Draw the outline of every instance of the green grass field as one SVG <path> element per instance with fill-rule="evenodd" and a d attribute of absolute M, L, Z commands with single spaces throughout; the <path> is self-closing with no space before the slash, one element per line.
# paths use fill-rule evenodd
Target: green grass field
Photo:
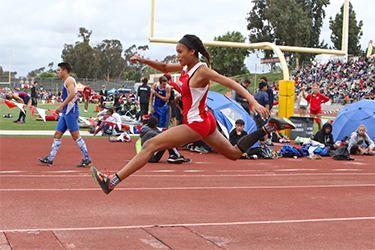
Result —
<path fill-rule="evenodd" d="M 21 124 L 13 123 L 13 121 L 18 119 L 20 109 L 16 107 L 14 108 L 9 108 L 4 104 L 0 104 L 0 130 L 55 130 L 57 122 L 55 121 L 46 121 L 48 122 L 41 121 L 37 121 L 36 118 L 39 117 L 38 113 L 35 109 L 34 117 L 31 116 L 31 112 L 28 107 L 26 110 L 27 111 L 26 122 L 25 124 Z M 96 104 L 89 104 L 89 108 L 87 113 L 83 112 L 83 103 L 79 105 L 80 115 L 84 117 L 96 117 L 97 112 L 95 112 Z M 58 106 L 58 104 L 38 104 L 38 108 L 44 109 L 46 110 L 51 109 L 55 110 Z M 3 115 L 9 114 L 8 113 L 12 115 L 12 118 L 3 118 Z M 46 115 L 51 115 L 52 112 L 46 111 Z"/>

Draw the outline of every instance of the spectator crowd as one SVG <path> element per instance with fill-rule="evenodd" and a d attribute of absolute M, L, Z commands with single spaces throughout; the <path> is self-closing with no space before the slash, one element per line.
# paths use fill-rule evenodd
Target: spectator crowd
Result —
<path fill-rule="evenodd" d="M 358 60 L 352 59 L 346 62 L 330 61 L 324 64 L 313 64 L 306 68 L 296 71 L 292 76 L 292 78 L 295 82 L 297 92 L 304 87 L 309 91 L 312 85 L 316 83 L 320 85 L 320 93 L 323 94 L 331 99 L 331 103 L 338 103 L 343 105 L 352 103 L 364 99 L 375 100 L 375 69 L 374 58 L 359 58 Z"/>

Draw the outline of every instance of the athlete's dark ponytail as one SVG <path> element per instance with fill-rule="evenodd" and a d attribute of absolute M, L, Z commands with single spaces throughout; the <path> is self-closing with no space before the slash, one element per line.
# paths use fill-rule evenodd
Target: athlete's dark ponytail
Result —
<path fill-rule="evenodd" d="M 195 54 L 198 58 L 198 53 L 201 53 L 206 59 L 208 65 L 210 68 L 211 62 L 211 57 L 209 53 L 206 49 L 199 37 L 198 37 L 194 35 L 188 35 L 190 34 L 186 35 L 178 42 L 182 43 L 189 48 L 195 50 Z"/>

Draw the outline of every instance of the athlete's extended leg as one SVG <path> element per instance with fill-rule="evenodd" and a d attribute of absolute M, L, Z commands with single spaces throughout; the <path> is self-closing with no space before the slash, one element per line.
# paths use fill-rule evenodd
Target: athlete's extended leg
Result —
<path fill-rule="evenodd" d="M 100 185 L 103 191 L 107 194 L 112 191 L 115 186 L 121 181 L 144 166 L 150 159 L 154 152 L 164 150 L 182 145 L 192 141 L 201 140 L 202 136 L 188 127 L 187 125 L 179 125 L 181 126 L 174 127 L 156 136 L 145 142 L 143 146 L 141 151 L 126 165 L 115 175 L 111 176 L 98 172 L 95 167 L 92 167 L 91 170 L 93 176 Z"/>
<path fill-rule="evenodd" d="M 274 131 L 286 129 L 293 129 L 296 127 L 295 126 L 289 119 L 277 117 L 271 117 L 268 121 L 266 125 L 250 134 L 247 135 L 243 137 L 238 141 L 237 146 L 240 150 L 244 153 L 252 146 L 254 145 L 256 141 L 260 139 L 261 137 Z"/>
<path fill-rule="evenodd" d="M 213 149 L 227 158 L 232 160 L 236 160 L 240 158 L 240 157 L 243 153 L 241 151 L 237 146 L 233 146 L 229 141 L 229 140 L 222 135 L 218 130 L 215 130 L 215 132 L 209 135 L 205 138 L 202 140 L 206 143 Z"/>

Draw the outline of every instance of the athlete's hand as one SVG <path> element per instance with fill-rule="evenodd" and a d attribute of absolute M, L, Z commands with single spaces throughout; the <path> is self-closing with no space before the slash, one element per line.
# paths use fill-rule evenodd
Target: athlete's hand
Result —
<path fill-rule="evenodd" d="M 266 118 L 269 117 L 270 113 L 268 109 L 267 109 L 263 106 L 258 103 L 257 102 L 254 106 L 254 104 L 252 105 L 252 109 L 255 114 L 259 114 L 262 118 Z"/>
<path fill-rule="evenodd" d="M 155 113 L 155 110 L 153 106 L 151 106 L 150 111 L 150 113 Z"/>
<path fill-rule="evenodd" d="M 130 60 L 132 63 L 138 63 L 136 62 L 143 63 L 144 62 L 144 58 L 141 57 L 137 55 L 135 55 L 131 57 Z"/>
<path fill-rule="evenodd" d="M 60 105 L 61 106 L 57 106 L 59 107 L 55 110 L 56 114 L 60 114 L 62 110 L 63 107 Z"/>

